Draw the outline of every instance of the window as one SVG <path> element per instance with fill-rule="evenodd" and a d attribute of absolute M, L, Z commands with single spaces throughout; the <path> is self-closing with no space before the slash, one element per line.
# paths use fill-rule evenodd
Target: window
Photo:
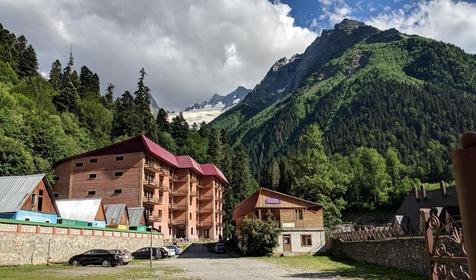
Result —
<path fill-rule="evenodd" d="M 94 196 L 96 193 L 96 191 L 92 190 L 93 191 L 88 191 L 88 196 Z"/>
<path fill-rule="evenodd" d="M 295 215 L 297 220 L 303 220 L 303 210 L 301 209 L 296 209 L 295 211 Z"/>
<path fill-rule="evenodd" d="M 94 179 L 98 176 L 94 173 L 90 174 L 89 175 L 89 179 Z"/>
<path fill-rule="evenodd" d="M 55 180 L 53 181 L 59 181 L 60 179 L 60 177 L 56 176 L 55 175 L 53 179 Z"/>
<path fill-rule="evenodd" d="M 38 200 L 37 211 L 41 211 L 40 212 L 42 211 L 43 197 L 43 190 L 39 190 Z"/>
<path fill-rule="evenodd" d="M 115 172 L 115 176 L 117 177 L 118 176 L 122 176 L 123 174 L 123 172 Z"/>
<path fill-rule="evenodd" d="M 74 165 L 77 167 L 79 167 L 83 166 L 83 163 L 82 162 L 78 162 Z"/>
<path fill-rule="evenodd" d="M 116 161 L 118 161 L 123 160 L 123 156 L 116 156 Z"/>
<path fill-rule="evenodd" d="M 162 227 L 160 226 L 159 225 L 158 230 L 161 234 L 162 230 Z"/>
<path fill-rule="evenodd" d="M 190 206 L 192 206 L 192 197 L 190 197 Z"/>
<path fill-rule="evenodd" d="M 192 220 L 192 213 L 189 213 L 189 219 Z"/>
<path fill-rule="evenodd" d="M 114 192 L 114 194 L 121 194 L 122 193 L 122 189 L 115 189 Z"/>
<path fill-rule="evenodd" d="M 33 193 L 31 195 L 31 207 L 34 208 L 36 204 L 36 195 L 37 194 Z"/>
<path fill-rule="evenodd" d="M 53 197 L 56 198 L 58 198 L 59 194 L 58 196 L 58 193 L 53 193 Z"/>
<path fill-rule="evenodd" d="M 191 235 L 195 234 L 192 232 L 194 232 L 194 228 L 192 226 L 191 229 Z"/>
<path fill-rule="evenodd" d="M 169 235 L 173 234 L 172 233 L 171 227 L 167 228 L 169 229 Z"/>
<path fill-rule="evenodd" d="M 312 246 L 312 239 L 311 235 L 301 235 L 301 246 Z"/>
<path fill-rule="evenodd" d="M 90 158 L 90 163 L 96 163 L 98 161 L 97 158 L 92 158 L 91 160 Z"/>

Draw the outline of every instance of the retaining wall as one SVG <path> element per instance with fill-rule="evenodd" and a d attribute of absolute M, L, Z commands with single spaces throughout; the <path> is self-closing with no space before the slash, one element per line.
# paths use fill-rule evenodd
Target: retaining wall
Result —
<path fill-rule="evenodd" d="M 388 267 L 392 267 L 424 275 L 429 275 L 430 269 L 427 254 L 423 237 L 405 238 L 382 240 L 356 241 L 348 241 L 332 240 L 329 253 L 335 257 L 349 259 Z"/>
<path fill-rule="evenodd" d="M 48 226 L 44 226 L 27 224 L 0 223 L 0 265 L 46 264 L 49 257 L 49 263 L 58 262 L 67 262 L 71 256 L 78 254 L 91 249 L 126 249 L 132 252 L 140 248 L 150 246 L 150 239 L 151 235 L 147 233 L 139 233 L 127 231 L 119 231 L 104 229 L 90 229 Z M 160 246 L 164 245 L 163 235 L 153 234 L 152 237 L 153 246 Z"/>

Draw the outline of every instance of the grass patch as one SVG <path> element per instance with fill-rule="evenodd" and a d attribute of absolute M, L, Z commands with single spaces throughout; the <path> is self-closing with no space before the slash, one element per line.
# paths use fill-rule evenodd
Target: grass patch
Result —
<path fill-rule="evenodd" d="M 148 262 L 134 261 L 126 266 L 120 266 L 113 268 L 105 268 L 98 266 L 74 267 L 62 264 L 56 264 L 48 266 L 44 265 L 28 265 L 20 266 L 0 267 L 0 279 L 23 280 L 50 280 L 54 279 L 63 280 L 83 280 L 87 279 L 104 280 L 113 280 L 117 279 L 122 280 L 134 279 L 149 280 L 155 279 L 162 280 L 176 279 L 185 280 L 198 279 L 180 275 L 186 271 L 172 266 L 165 266 L 158 261 L 154 261 L 152 269 L 149 269 Z"/>
<path fill-rule="evenodd" d="M 287 267 L 297 268 L 307 272 L 323 272 L 338 275 L 341 277 L 345 277 L 348 279 L 369 279 L 374 280 L 378 279 L 385 280 L 395 280 L 399 279 L 418 280 L 424 280 L 426 278 L 417 274 L 412 273 L 390 268 L 364 263 L 349 261 L 337 261 L 325 256 L 295 256 L 291 257 L 267 257 L 259 258 L 273 263 Z"/>

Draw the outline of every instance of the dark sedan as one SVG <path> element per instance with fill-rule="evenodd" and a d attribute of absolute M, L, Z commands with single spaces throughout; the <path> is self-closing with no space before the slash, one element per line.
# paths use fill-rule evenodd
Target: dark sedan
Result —
<path fill-rule="evenodd" d="M 151 254 L 150 251 L 150 247 L 146 247 L 139 249 L 131 254 L 134 258 L 135 259 L 150 259 Z M 164 257 L 162 252 L 161 252 L 160 248 L 153 247 L 152 250 L 152 259 L 159 259 Z"/>
<path fill-rule="evenodd" d="M 81 266 L 90 265 L 101 265 L 105 267 L 115 266 L 122 263 L 122 256 L 119 254 L 109 250 L 94 249 L 96 250 L 91 250 L 78 255 L 73 256 L 69 261 L 69 264 L 74 266 L 83 265 Z"/>

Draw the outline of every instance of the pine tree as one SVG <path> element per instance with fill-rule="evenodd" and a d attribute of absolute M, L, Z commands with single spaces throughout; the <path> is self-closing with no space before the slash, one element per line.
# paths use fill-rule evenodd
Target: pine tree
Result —
<path fill-rule="evenodd" d="M 125 91 L 123 95 L 116 100 L 115 105 L 116 110 L 114 114 L 113 121 L 112 136 L 115 137 L 127 136 L 128 137 L 136 135 L 137 131 L 136 127 L 138 120 L 136 112 L 134 99 L 129 91 Z"/>
<path fill-rule="evenodd" d="M 220 138 L 220 134 L 218 130 L 214 128 L 211 128 L 210 131 L 208 141 L 208 154 L 212 161 L 219 162 L 222 156 L 221 152 L 222 148 Z"/>
<path fill-rule="evenodd" d="M 99 78 L 97 74 L 92 72 L 87 66 L 82 66 L 80 72 L 79 78 L 80 84 L 78 91 L 79 94 L 81 98 L 85 98 L 87 94 L 90 94 L 96 97 L 100 96 L 100 83 Z"/>
<path fill-rule="evenodd" d="M 108 83 L 106 91 L 106 94 L 102 97 L 103 103 L 104 105 L 111 110 L 115 109 L 114 108 L 114 98 L 113 100 L 114 90 L 115 86 L 111 83 Z"/>
<path fill-rule="evenodd" d="M 189 135 L 189 127 L 182 113 L 178 114 L 180 115 L 175 116 L 170 124 L 170 133 L 175 140 L 176 143 L 179 149 L 183 147 L 184 146 Z"/>
<path fill-rule="evenodd" d="M 54 89 L 58 91 L 61 89 L 62 85 L 62 67 L 61 62 L 57 59 L 52 63 L 51 68 L 49 75 L 49 81 L 51 85 L 53 88 Z"/>
<path fill-rule="evenodd" d="M 157 129 L 155 121 L 150 109 L 150 90 L 148 86 L 146 86 L 144 82 L 146 73 L 143 67 L 140 71 L 140 76 L 137 84 L 138 87 L 134 94 L 135 98 L 134 99 L 135 107 L 138 121 L 137 126 L 137 134 L 142 133 L 151 136 L 157 134 Z"/>
<path fill-rule="evenodd" d="M 168 115 L 166 111 L 162 108 L 160 108 L 157 115 L 156 122 L 158 130 L 162 132 L 169 132 L 169 127 L 170 125 L 168 119 Z"/>

